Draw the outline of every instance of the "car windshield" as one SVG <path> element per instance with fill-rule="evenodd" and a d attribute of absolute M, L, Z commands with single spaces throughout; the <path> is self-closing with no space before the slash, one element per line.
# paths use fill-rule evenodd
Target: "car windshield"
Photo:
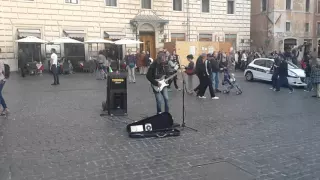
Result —
<path fill-rule="evenodd" d="M 291 69 L 299 69 L 299 67 L 298 67 L 294 64 L 292 62 L 288 62 L 288 68 Z"/>

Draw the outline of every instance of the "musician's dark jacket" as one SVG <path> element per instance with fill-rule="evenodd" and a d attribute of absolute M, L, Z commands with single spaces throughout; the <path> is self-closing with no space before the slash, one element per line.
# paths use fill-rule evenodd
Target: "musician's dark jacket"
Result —
<path fill-rule="evenodd" d="M 159 63 L 156 61 L 154 61 L 150 66 L 149 68 L 146 76 L 150 83 L 155 86 L 158 86 L 158 81 L 155 79 L 160 79 L 162 76 L 167 75 L 167 69 L 165 65 L 161 63 Z"/>

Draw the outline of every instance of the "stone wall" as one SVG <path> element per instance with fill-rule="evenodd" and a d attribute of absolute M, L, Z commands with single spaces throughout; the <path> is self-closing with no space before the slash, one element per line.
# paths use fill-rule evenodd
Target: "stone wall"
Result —
<path fill-rule="evenodd" d="M 125 33 L 127 38 L 135 38 L 135 33 L 133 32 L 129 23 L 131 19 L 135 17 L 141 8 L 140 0 L 118 0 L 118 7 L 112 7 L 106 6 L 104 0 L 79 0 L 79 4 L 69 4 L 62 0 L 2 0 L 0 15 L 1 19 L 0 34 L 0 46 L 3 50 L 2 57 L 6 59 L 11 66 L 13 71 L 17 69 L 17 63 L 16 59 L 17 45 L 14 41 L 17 39 L 17 28 L 36 28 L 41 30 L 41 38 L 49 41 L 63 36 L 63 29 L 74 28 L 80 29 L 86 32 L 85 40 L 103 37 L 103 31 L 112 32 L 116 31 Z M 190 0 L 190 41 L 198 41 L 198 33 L 208 33 L 219 36 L 223 42 L 225 33 L 237 34 L 238 43 L 237 46 L 239 49 L 249 47 L 250 43 L 240 43 L 241 39 L 250 39 L 250 0 L 236 0 L 236 5 L 235 14 L 231 15 L 227 14 L 227 0 L 210 0 L 210 13 L 201 13 L 201 1 L 197 0 Z M 183 7 L 183 11 L 180 12 L 172 10 L 172 1 L 164 0 L 153 0 L 152 5 L 153 10 L 162 18 L 169 20 L 169 24 L 165 28 L 164 33 L 170 37 L 170 33 L 187 33 L 187 25 L 186 1 L 184 1 Z M 156 49 L 163 45 L 156 36 Z"/>

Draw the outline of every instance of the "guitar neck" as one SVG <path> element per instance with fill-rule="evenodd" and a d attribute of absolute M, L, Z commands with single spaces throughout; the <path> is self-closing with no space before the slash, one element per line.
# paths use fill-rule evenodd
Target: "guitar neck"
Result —
<path fill-rule="evenodd" d="M 177 72 L 175 73 L 164 80 L 165 82 L 171 79 L 179 73 Z"/>

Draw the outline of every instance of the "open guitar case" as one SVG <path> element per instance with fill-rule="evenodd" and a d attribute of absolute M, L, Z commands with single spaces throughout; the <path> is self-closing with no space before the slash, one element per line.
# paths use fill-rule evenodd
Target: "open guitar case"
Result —
<path fill-rule="evenodd" d="M 161 138 L 173 136 L 180 136 L 180 131 L 174 128 L 173 125 L 173 119 L 170 113 L 165 112 L 154 116 L 149 117 L 133 123 L 127 125 L 127 131 L 129 135 L 129 137 L 134 138 L 141 138 L 156 137 Z"/>

